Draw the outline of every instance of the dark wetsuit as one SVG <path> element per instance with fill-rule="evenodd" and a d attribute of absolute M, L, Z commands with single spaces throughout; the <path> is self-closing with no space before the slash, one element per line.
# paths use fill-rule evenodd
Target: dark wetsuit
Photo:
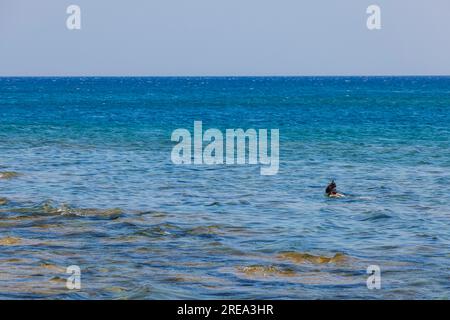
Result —
<path fill-rule="evenodd" d="M 326 190 L 326 194 L 329 196 L 333 194 L 336 194 L 337 193 L 336 188 L 336 184 L 333 180 L 327 187 Z"/>

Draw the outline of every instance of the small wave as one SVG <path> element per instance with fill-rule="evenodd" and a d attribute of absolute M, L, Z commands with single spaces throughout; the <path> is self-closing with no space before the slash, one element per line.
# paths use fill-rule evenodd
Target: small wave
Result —
<path fill-rule="evenodd" d="M 213 206 L 220 206 L 221 205 L 220 202 L 216 201 L 215 201 L 211 203 L 204 206 L 210 207 Z"/>
<path fill-rule="evenodd" d="M 159 211 L 155 211 L 151 210 L 150 211 L 146 210 L 148 211 L 138 211 L 136 214 L 140 216 L 150 215 L 151 216 L 155 218 L 163 218 L 167 217 L 167 213 Z"/>
<path fill-rule="evenodd" d="M 173 224 L 169 223 L 160 223 L 162 224 L 155 225 L 150 228 L 143 229 L 135 232 L 134 235 L 139 236 L 143 236 L 153 238 L 158 238 L 170 236 L 175 236 L 179 234 L 181 229 L 181 228 Z"/>
<path fill-rule="evenodd" d="M 356 200 L 366 200 L 368 201 L 373 200 L 376 198 L 372 196 L 358 196 L 353 198 Z"/>
<path fill-rule="evenodd" d="M 244 200 L 240 199 L 242 200 L 237 200 L 229 201 L 225 203 L 227 206 L 231 206 L 246 205 L 251 205 L 251 204 L 248 200 Z"/>
<path fill-rule="evenodd" d="M 389 215 L 384 213 L 377 213 L 363 219 L 360 220 L 363 221 L 372 221 L 388 219 L 392 218 L 393 217 Z"/>

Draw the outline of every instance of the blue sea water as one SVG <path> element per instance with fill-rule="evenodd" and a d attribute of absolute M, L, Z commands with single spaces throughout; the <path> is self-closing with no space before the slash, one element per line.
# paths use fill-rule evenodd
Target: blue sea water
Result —
<path fill-rule="evenodd" d="M 450 292 L 450 77 L 321 77 L 225 78 L 0 78 L 0 253 L 0 298 L 121 299 L 207 299 L 226 298 L 251 299 L 449 299 Z M 178 128 L 192 129 L 195 120 L 203 121 L 203 128 L 280 129 L 280 170 L 276 176 L 261 176 L 259 166 L 249 165 L 232 166 L 174 165 L 170 157 L 172 148 L 171 133 Z M 71 265 L 81 266 L 82 290 L 68 290 L 66 268 Z M 369 290 L 366 285 L 368 265 L 378 265 L 381 270 L 381 290 Z M 330 179 L 336 179 L 339 190 L 348 196 L 341 199 L 326 199 L 323 191 Z"/>

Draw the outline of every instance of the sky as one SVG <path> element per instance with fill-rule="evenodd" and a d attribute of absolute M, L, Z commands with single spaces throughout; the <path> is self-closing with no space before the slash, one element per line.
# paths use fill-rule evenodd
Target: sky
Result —
<path fill-rule="evenodd" d="M 450 0 L 208 0 L 130 0 L 126 1 L 96 0 L 0 0 L 0 76 L 259 76 L 282 75 L 298 76 L 321 75 L 450 75 Z M 81 30 L 70 30 L 66 28 L 67 7 L 74 4 L 81 8 Z M 368 30 L 366 9 L 374 3 L 381 8 L 381 30 Z"/>

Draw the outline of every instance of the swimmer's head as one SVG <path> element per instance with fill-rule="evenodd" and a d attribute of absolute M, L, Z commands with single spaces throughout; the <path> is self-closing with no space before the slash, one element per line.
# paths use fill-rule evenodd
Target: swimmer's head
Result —
<path fill-rule="evenodd" d="M 334 180 L 332 180 L 330 184 L 327 186 L 326 190 L 326 194 L 329 195 L 333 193 L 336 193 L 336 184 Z"/>

